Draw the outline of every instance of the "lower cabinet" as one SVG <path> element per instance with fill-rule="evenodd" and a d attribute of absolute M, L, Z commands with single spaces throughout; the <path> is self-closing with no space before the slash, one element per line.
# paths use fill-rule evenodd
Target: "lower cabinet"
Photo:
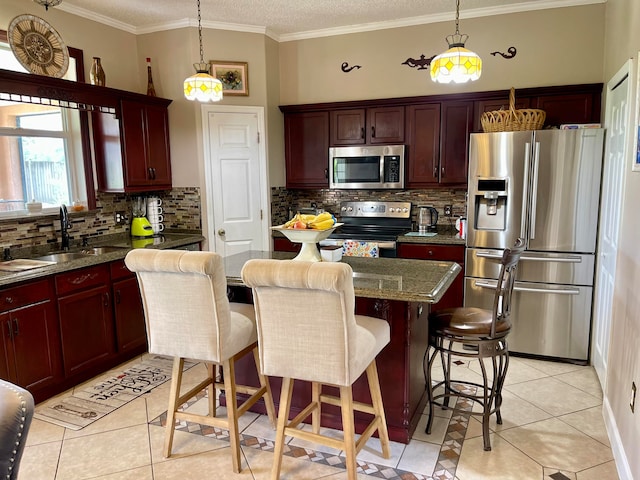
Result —
<path fill-rule="evenodd" d="M 142 349 L 146 349 L 147 341 L 144 313 L 138 284 L 136 276 L 128 270 L 123 261 L 114 262 L 110 265 L 111 273 L 115 323 L 116 345 L 119 353 Z"/>
<path fill-rule="evenodd" d="M 462 307 L 464 298 L 464 269 L 465 247 L 461 245 L 442 245 L 424 244 L 398 243 L 398 257 L 403 258 L 449 261 L 456 262 L 462 267 L 462 271 L 457 276 L 452 284 L 438 303 L 432 305 L 431 310 L 447 308 Z"/>
<path fill-rule="evenodd" d="M 58 274 L 55 278 L 59 316 L 64 370 L 66 376 L 72 376 L 91 369 L 107 361 L 115 355 L 112 300 L 108 264 Z"/>
<path fill-rule="evenodd" d="M 53 288 L 51 279 L 45 279 L 6 289 L 0 292 L 0 377 L 30 390 L 36 390 L 50 387 L 61 381 L 62 370 L 58 321 L 55 304 L 52 300 Z"/>
<path fill-rule="evenodd" d="M 289 239 L 282 237 L 274 237 L 273 240 L 274 247 L 274 251 L 285 252 L 299 252 L 301 248 L 301 243 L 292 243 Z"/>

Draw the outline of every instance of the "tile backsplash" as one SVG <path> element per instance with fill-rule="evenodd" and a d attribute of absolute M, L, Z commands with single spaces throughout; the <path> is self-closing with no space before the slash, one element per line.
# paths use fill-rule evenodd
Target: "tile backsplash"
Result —
<path fill-rule="evenodd" d="M 125 233 L 130 230 L 130 221 L 132 217 L 132 209 L 137 195 L 97 193 L 97 210 L 81 212 L 70 212 L 72 227 L 69 231 L 72 244 L 80 244 L 86 237 L 89 241 L 102 235 Z M 0 220 L 0 248 L 13 248 L 30 247 L 56 243 L 60 241 L 60 228 L 59 215 L 55 213 Z M 201 200 L 200 189 L 196 187 L 176 188 L 168 192 L 155 192 L 147 194 L 161 197 L 165 229 L 179 231 L 201 230 Z M 127 218 L 126 225 L 115 225 L 115 212 L 124 212 Z"/>
<path fill-rule="evenodd" d="M 271 189 L 272 225 L 282 225 L 298 208 L 309 208 L 315 206 L 336 214 L 339 210 L 340 203 L 344 201 L 400 201 L 412 203 L 412 218 L 415 223 L 417 219 L 417 206 L 422 205 L 433 205 L 439 212 L 438 225 L 453 225 L 457 217 L 466 216 L 466 189 L 441 189 L 405 190 L 401 191 L 391 190 L 288 190 L 281 187 Z M 444 217 L 444 207 L 448 204 L 453 206 L 452 217 Z"/>

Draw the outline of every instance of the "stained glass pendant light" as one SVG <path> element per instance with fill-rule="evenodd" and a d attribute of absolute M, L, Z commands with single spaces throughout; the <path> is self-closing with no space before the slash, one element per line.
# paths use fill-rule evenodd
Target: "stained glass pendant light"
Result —
<path fill-rule="evenodd" d="M 482 60 L 477 54 L 465 48 L 465 43 L 468 39 L 468 35 L 459 33 L 459 6 L 460 0 L 456 0 L 456 18 L 455 22 L 456 26 L 455 34 L 447 36 L 446 39 L 449 45 L 449 49 L 432 60 L 430 66 L 430 75 L 432 80 L 439 83 L 464 83 L 468 81 L 474 81 L 480 78 L 482 67 Z"/>
<path fill-rule="evenodd" d="M 198 25 L 200 56 L 200 62 L 193 64 L 197 74 L 188 77 L 184 82 L 184 93 L 186 98 L 192 101 L 196 100 L 200 102 L 213 102 L 220 101 L 223 97 L 222 85 L 221 81 L 215 78 L 209 74 L 209 64 L 204 62 L 202 36 L 200 0 L 197 0 L 198 12 Z"/>
<path fill-rule="evenodd" d="M 62 3 L 62 0 L 35 0 L 33 1 L 37 3 L 40 5 L 44 6 L 47 11 L 49 7 L 54 7 Z"/>

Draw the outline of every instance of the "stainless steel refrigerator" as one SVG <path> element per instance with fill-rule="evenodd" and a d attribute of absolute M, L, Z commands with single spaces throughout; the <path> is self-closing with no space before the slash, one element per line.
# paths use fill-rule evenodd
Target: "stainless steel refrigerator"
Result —
<path fill-rule="evenodd" d="M 588 362 L 592 311 L 592 304 L 604 133 L 603 129 L 576 129 L 476 134 L 471 134 L 469 164 L 467 219 L 468 228 L 465 273 L 464 305 L 491 309 L 502 248 L 511 247 L 519 236 L 525 240 L 527 249 L 521 258 L 517 273 L 512 306 L 512 330 L 508 338 L 510 352 L 557 358 L 584 363 Z"/>

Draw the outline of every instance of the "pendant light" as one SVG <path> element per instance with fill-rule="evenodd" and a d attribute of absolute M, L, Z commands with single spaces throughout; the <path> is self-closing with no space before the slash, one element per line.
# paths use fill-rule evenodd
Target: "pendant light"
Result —
<path fill-rule="evenodd" d="M 209 74 L 209 64 L 204 62 L 203 49 L 201 19 L 200 4 L 200 0 L 197 0 L 198 14 L 198 27 L 200 54 L 200 62 L 193 65 L 197 73 L 184 80 L 184 94 L 187 99 L 192 101 L 196 100 L 200 102 L 219 101 L 223 98 L 222 85 L 221 81 L 215 78 Z"/>
<path fill-rule="evenodd" d="M 446 37 L 449 49 L 432 60 L 430 66 L 430 74 L 433 81 L 440 83 L 464 83 L 468 81 L 474 81 L 480 78 L 482 66 L 482 60 L 477 54 L 465 48 L 465 43 L 468 39 L 468 35 L 459 33 L 459 6 L 460 0 L 456 0 L 456 18 L 455 23 L 456 27 L 455 34 Z"/>
<path fill-rule="evenodd" d="M 34 0 L 34 2 L 40 4 L 38 5 L 44 6 L 47 12 L 49 7 L 54 7 L 62 3 L 62 0 Z"/>

